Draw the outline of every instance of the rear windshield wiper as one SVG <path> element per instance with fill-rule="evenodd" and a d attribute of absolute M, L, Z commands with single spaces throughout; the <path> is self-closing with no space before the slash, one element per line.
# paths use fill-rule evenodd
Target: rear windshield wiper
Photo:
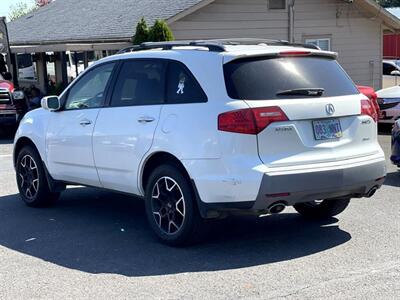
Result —
<path fill-rule="evenodd" d="M 322 96 L 325 90 L 322 88 L 298 88 L 300 89 L 295 89 L 280 91 L 276 94 L 277 96 L 286 95 L 302 96 L 313 97 L 318 97 Z"/>

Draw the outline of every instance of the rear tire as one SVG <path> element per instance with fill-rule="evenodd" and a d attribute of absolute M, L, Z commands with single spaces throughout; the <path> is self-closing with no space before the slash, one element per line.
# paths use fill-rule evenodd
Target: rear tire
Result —
<path fill-rule="evenodd" d="M 18 154 L 16 165 L 16 178 L 17 184 L 21 198 L 29 207 L 43 207 L 51 205 L 60 197 L 60 193 L 54 193 L 50 191 L 43 163 L 36 149 L 30 146 L 24 146 Z"/>
<path fill-rule="evenodd" d="M 320 202 L 313 201 L 304 203 L 301 203 L 294 205 L 294 209 L 303 216 L 308 219 L 318 220 L 322 219 L 326 219 L 337 215 L 343 212 L 347 207 L 349 205 L 350 199 L 336 199 L 332 200 L 323 200 Z"/>
<path fill-rule="evenodd" d="M 146 213 L 150 226 L 161 242 L 173 246 L 183 246 L 196 242 L 202 229 L 202 219 L 199 213 L 193 189 L 188 178 L 176 167 L 172 165 L 161 165 L 154 170 L 150 175 L 146 189 L 145 196 Z"/>

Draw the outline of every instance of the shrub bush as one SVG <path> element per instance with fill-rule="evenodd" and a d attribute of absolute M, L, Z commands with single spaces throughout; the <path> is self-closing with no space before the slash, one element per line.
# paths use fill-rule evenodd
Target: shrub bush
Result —
<path fill-rule="evenodd" d="M 165 21 L 161 20 L 156 20 L 154 24 L 150 30 L 149 39 L 149 40 L 153 42 L 171 41 L 175 40 L 172 32 L 168 25 Z"/>
<path fill-rule="evenodd" d="M 136 31 L 134 37 L 133 35 L 132 40 L 133 44 L 138 45 L 144 42 L 148 42 L 149 40 L 149 28 L 144 18 L 142 17 L 140 21 L 138 23 L 136 27 Z"/>

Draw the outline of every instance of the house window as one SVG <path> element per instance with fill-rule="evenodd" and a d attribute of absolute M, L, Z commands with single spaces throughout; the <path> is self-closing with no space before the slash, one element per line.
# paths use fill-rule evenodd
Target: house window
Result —
<path fill-rule="evenodd" d="M 286 0 L 269 0 L 268 3 L 269 10 L 270 9 L 286 9 Z"/>
<path fill-rule="evenodd" d="M 330 51 L 331 51 L 331 39 L 329 38 L 311 38 L 309 39 L 305 39 L 305 43 L 308 44 L 312 44 L 318 46 L 321 50 Z"/>

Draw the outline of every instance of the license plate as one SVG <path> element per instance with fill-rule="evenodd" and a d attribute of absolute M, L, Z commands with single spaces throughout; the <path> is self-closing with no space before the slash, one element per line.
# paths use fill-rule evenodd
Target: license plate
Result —
<path fill-rule="evenodd" d="M 341 138 L 343 135 L 340 123 L 341 122 L 337 119 L 331 119 L 327 120 L 323 120 L 313 121 L 314 135 L 316 140 L 320 140 L 335 139 Z"/>

